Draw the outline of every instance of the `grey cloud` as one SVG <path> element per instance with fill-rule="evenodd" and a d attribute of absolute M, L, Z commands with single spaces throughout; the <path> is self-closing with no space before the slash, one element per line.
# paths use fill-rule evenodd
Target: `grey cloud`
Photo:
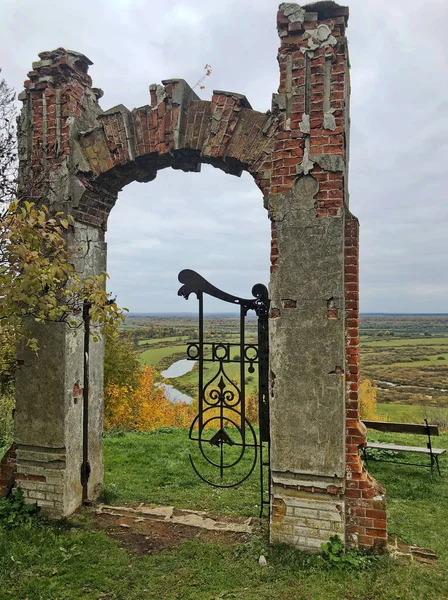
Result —
<path fill-rule="evenodd" d="M 350 206 L 361 222 L 361 309 L 365 311 L 446 311 L 448 242 L 447 238 L 448 212 L 446 170 L 448 159 L 448 46 L 446 28 L 448 5 L 445 0 L 351 0 L 348 32 L 352 67 Z M 202 75 L 205 63 L 213 65 L 213 76 L 205 80 L 206 89 L 197 92 L 206 99 L 214 88 L 244 93 L 257 111 L 270 109 L 271 95 L 278 85 L 276 17 L 277 3 L 267 0 L 229 0 L 220 3 L 201 0 L 165 3 L 154 0 L 41 0 L 38 4 L 23 0 L 5 0 L 0 27 L 1 61 L 5 78 L 19 90 L 39 51 L 63 46 L 86 53 L 95 63 L 91 69 L 94 85 L 104 88 L 103 109 L 122 102 L 130 108 L 148 103 L 148 84 L 170 77 L 183 77 L 193 86 Z M 163 170 L 152 183 L 130 185 L 122 192 L 110 218 L 108 234 L 110 285 L 121 303 L 136 311 L 195 310 L 195 304 L 177 298 L 177 271 L 186 267 L 197 269 L 222 288 L 246 296 L 255 281 L 268 281 L 269 225 L 259 190 L 247 174 L 239 180 L 205 166 L 199 175 Z"/>

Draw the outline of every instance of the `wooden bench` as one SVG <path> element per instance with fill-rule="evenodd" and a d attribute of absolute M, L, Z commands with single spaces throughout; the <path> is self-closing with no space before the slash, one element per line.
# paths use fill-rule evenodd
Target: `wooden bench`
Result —
<path fill-rule="evenodd" d="M 395 444 L 367 442 L 359 446 L 363 453 L 364 460 L 368 465 L 367 450 L 384 450 L 396 452 L 402 452 L 422 454 L 428 455 L 430 459 L 430 465 L 413 463 L 401 461 L 387 460 L 383 462 L 390 462 L 398 464 L 404 464 L 421 467 L 430 468 L 432 476 L 435 466 L 440 476 L 439 457 L 447 451 L 443 449 L 432 448 L 431 436 L 439 436 L 439 428 L 435 425 L 429 425 L 425 418 L 425 424 L 417 424 L 374 421 L 362 421 L 367 428 L 390 433 L 404 433 L 422 435 L 427 436 L 427 440 L 426 447 L 397 445 Z"/>

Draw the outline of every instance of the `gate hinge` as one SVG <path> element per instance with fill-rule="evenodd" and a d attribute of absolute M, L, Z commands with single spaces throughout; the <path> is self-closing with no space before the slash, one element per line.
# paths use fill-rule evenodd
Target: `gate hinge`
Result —
<path fill-rule="evenodd" d="M 90 475 L 91 471 L 91 467 L 89 462 L 87 462 L 81 464 L 81 484 L 83 485 L 88 482 Z"/>

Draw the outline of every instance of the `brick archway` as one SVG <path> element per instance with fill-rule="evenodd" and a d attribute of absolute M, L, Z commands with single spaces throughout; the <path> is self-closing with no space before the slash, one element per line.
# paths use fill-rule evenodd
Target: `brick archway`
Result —
<path fill-rule="evenodd" d="M 130 181 L 150 181 L 155 178 L 159 170 L 169 167 L 186 171 L 199 172 L 202 164 L 209 164 L 227 173 L 238 176 L 245 170 L 252 175 L 262 192 L 266 194 L 269 190 L 272 166 L 271 157 L 280 120 L 278 115 L 265 114 L 252 110 L 245 96 L 225 91 L 214 91 L 211 101 L 201 101 L 184 80 L 174 79 L 150 86 L 151 104 L 131 111 L 120 105 L 103 113 L 97 118 L 98 126 L 80 136 L 79 143 L 82 150 L 84 168 L 88 171 L 79 173 L 79 179 L 86 188 L 78 208 L 77 218 L 87 223 L 104 228 L 108 214 L 117 192 Z"/>
<path fill-rule="evenodd" d="M 121 105 L 103 112 L 97 103 L 103 92 L 93 87 L 88 72 L 90 61 L 82 54 L 61 49 L 41 53 L 19 98 L 24 102 L 20 123 L 20 182 L 23 194 L 43 200 L 75 216 L 74 240 L 87 242 L 87 251 L 76 267 L 85 274 L 104 271 L 106 260 L 104 237 L 108 216 L 121 189 L 131 181 L 151 181 L 159 169 L 170 167 L 196 172 L 204 162 L 235 175 L 248 170 L 261 190 L 272 224 L 270 293 L 271 299 L 271 333 L 272 539 L 312 550 L 337 532 L 349 546 L 366 547 L 386 544 L 385 493 L 363 468 L 357 446 L 365 440 L 358 409 L 359 358 L 358 223 L 348 208 L 347 175 L 349 127 L 349 64 L 345 33 L 349 10 L 329 1 L 304 6 L 281 4 L 278 14 L 280 86 L 266 115 L 252 110 L 245 96 L 216 90 L 211 101 L 201 101 L 181 78 L 150 87 L 151 104 L 131 111 Z M 23 350 L 18 378 L 15 447 L 5 462 L 28 497 L 55 514 L 70 514 L 81 501 L 80 469 L 82 408 L 75 393 L 82 378 L 82 343 L 61 324 L 36 326 L 41 348 L 38 358 Z M 88 496 L 97 498 L 102 486 L 102 458 L 101 443 L 103 347 L 97 343 L 91 357 L 90 447 L 92 470 Z"/>

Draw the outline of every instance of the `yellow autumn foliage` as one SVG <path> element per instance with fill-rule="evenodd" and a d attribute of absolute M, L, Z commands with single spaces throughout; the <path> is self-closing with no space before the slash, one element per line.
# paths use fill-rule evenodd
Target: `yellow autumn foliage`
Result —
<path fill-rule="evenodd" d="M 106 431 L 151 431 L 163 426 L 184 427 L 189 428 L 198 412 L 198 403 L 197 398 L 191 406 L 184 403 L 172 403 L 166 397 L 163 388 L 158 385 L 160 377 L 154 367 L 148 366 L 141 370 L 136 370 L 137 385 L 122 385 L 115 383 L 106 384 L 105 393 L 104 426 Z M 246 416 L 253 426 L 258 423 L 258 400 L 256 395 L 249 395 L 246 400 Z M 208 408 L 205 414 L 205 420 L 210 421 L 206 428 L 216 428 L 221 411 L 218 407 Z M 240 419 L 236 413 L 224 407 L 223 412 L 225 418 L 235 422 L 240 426 Z M 239 378 L 235 377 L 232 382 L 226 382 L 230 390 L 233 382 L 239 389 Z M 207 398 L 210 402 L 210 392 L 213 387 L 207 392 Z M 231 426 L 230 422 L 226 421 L 227 426 Z"/>
<path fill-rule="evenodd" d="M 153 367 L 147 367 L 142 370 L 135 390 L 129 386 L 121 386 L 113 383 L 107 386 L 105 396 L 104 425 L 106 430 L 143 431 L 148 431 L 156 429 L 162 426 L 188 427 L 193 419 L 195 410 L 192 406 L 182 403 L 171 403 L 165 396 L 163 388 L 157 385 L 156 377 L 157 373 Z"/>
<path fill-rule="evenodd" d="M 377 413 L 377 387 L 370 379 L 364 379 L 360 381 L 359 390 L 359 407 L 361 419 L 375 421 L 380 419 Z"/>

